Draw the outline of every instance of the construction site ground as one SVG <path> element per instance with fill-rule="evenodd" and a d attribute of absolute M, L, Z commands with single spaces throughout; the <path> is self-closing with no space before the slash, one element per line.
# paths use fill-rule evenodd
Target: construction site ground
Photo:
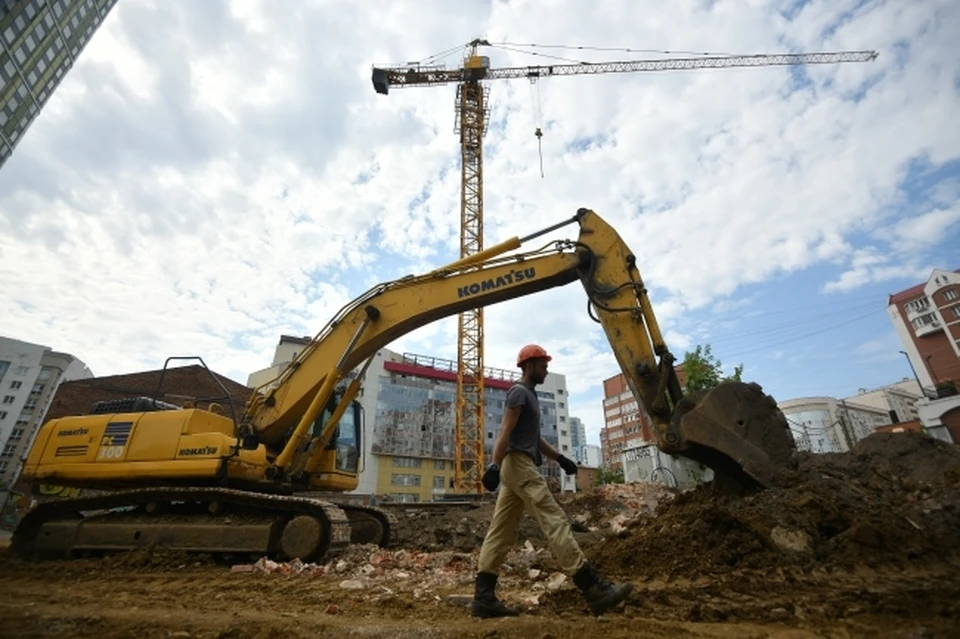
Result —
<path fill-rule="evenodd" d="M 591 616 L 570 580 L 560 573 L 533 521 L 525 517 L 516 548 L 507 559 L 498 593 L 506 602 L 526 608 L 520 617 L 489 620 L 471 619 L 468 609 L 478 549 L 493 510 L 491 502 L 468 508 L 397 510 L 401 522 L 396 545 L 385 549 L 360 545 L 321 564 L 277 563 L 262 558 L 224 564 L 211 558 L 155 549 L 68 561 L 31 562 L 2 551 L 0 565 L 0 637 L 280 638 L 351 637 L 517 637 L 576 639 L 631 637 L 759 638 L 848 637 L 918 638 L 960 637 L 960 448 L 921 435 L 896 433 L 871 435 L 848 454 L 803 455 L 788 486 L 743 497 L 718 496 L 708 485 L 677 492 L 654 484 L 613 485 L 559 498 L 589 559 L 609 578 L 634 581 L 636 588 L 624 606 L 599 618 Z"/>

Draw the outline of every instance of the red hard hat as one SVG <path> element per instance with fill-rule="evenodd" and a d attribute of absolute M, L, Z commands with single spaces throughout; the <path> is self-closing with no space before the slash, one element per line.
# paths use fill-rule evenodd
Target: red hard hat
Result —
<path fill-rule="evenodd" d="M 537 358 L 542 358 L 548 361 L 552 359 L 542 347 L 536 344 L 530 344 L 523 347 L 519 352 L 517 359 L 517 366 L 522 368 L 522 363 L 528 359 Z"/>

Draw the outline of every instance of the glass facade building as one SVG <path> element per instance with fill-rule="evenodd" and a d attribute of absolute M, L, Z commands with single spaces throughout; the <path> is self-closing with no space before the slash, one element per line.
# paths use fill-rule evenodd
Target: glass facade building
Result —
<path fill-rule="evenodd" d="M 66 73 L 73 65 L 82 50 L 118 0 L 0 0 L 0 169 L 4 165 L 15 147 Z"/>
<path fill-rule="evenodd" d="M 377 492 L 390 495 L 392 499 L 407 501 L 436 497 L 452 491 L 453 467 L 455 452 L 456 389 L 455 362 L 429 357 L 405 354 L 400 362 L 385 362 L 382 374 L 375 379 L 368 375 L 367 385 L 376 384 L 376 410 L 373 422 L 371 452 L 382 459 L 393 457 L 389 478 L 389 486 L 382 484 Z M 547 383 L 537 390 L 541 411 L 541 435 L 554 447 L 570 455 L 568 440 L 559 436 L 559 427 L 566 428 L 566 406 L 562 392 L 563 376 L 552 374 Z M 502 419 L 507 391 L 519 377 L 517 372 L 487 368 L 484 397 L 485 409 L 485 454 L 488 461 L 491 457 Z M 546 462 L 540 467 L 544 477 L 561 479 L 559 466 L 553 462 Z"/>

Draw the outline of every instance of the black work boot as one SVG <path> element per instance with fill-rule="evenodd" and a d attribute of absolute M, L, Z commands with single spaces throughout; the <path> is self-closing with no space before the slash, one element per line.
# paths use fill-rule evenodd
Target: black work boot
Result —
<path fill-rule="evenodd" d="M 472 603 L 472 616 L 487 618 L 511 616 L 515 616 L 520 614 L 519 610 L 507 606 L 497 599 L 495 592 L 498 576 L 492 573 L 479 572 L 476 576 L 476 586 L 475 597 Z"/>
<path fill-rule="evenodd" d="M 628 597 L 633 588 L 633 583 L 619 584 L 612 584 L 601 577 L 590 564 L 585 563 L 579 571 L 574 575 L 573 580 L 578 589 L 582 592 L 593 614 L 597 617 L 617 605 Z"/>

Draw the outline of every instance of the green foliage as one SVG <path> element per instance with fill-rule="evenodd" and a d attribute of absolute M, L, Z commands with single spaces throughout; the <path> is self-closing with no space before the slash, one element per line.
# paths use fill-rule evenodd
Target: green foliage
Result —
<path fill-rule="evenodd" d="M 704 479 L 706 467 L 702 464 L 698 464 L 697 468 L 693 468 L 688 471 L 688 474 L 693 484 L 698 486 L 704 483 Z"/>
<path fill-rule="evenodd" d="M 597 472 L 596 479 L 596 485 L 613 484 L 624 484 L 624 478 L 623 469 L 621 465 L 618 464 L 611 467 L 600 467 Z"/>
<path fill-rule="evenodd" d="M 712 355 L 711 345 L 698 345 L 693 351 L 689 351 L 685 354 L 683 362 L 683 369 L 686 376 L 686 392 L 691 393 L 712 389 L 724 381 L 741 381 L 744 366 L 741 364 L 735 367 L 733 375 L 724 377 L 721 362 Z"/>

